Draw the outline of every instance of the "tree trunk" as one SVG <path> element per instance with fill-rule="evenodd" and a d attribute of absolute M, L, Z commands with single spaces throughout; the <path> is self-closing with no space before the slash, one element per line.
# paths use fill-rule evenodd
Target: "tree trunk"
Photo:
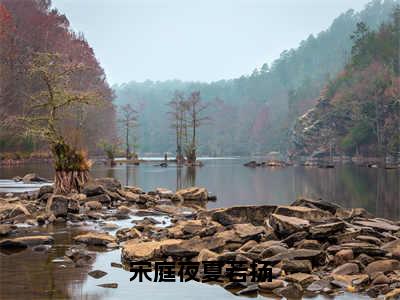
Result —
<path fill-rule="evenodd" d="M 80 192 L 83 185 L 88 182 L 89 176 L 89 171 L 56 171 L 55 180 L 55 194 L 67 194 L 75 192 Z"/>

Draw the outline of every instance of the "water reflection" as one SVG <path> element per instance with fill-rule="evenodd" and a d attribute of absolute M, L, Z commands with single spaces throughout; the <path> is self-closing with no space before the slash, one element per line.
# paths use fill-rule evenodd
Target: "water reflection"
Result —
<path fill-rule="evenodd" d="M 269 168 L 245 168 L 242 164 L 250 159 L 225 159 L 223 160 L 206 160 L 204 167 L 198 168 L 178 167 L 172 164 L 165 168 L 157 167 L 150 163 L 144 163 L 139 166 L 119 164 L 112 168 L 102 165 L 95 165 L 92 172 L 94 177 L 114 177 L 127 185 L 134 185 L 142 187 L 146 191 L 155 189 L 157 187 L 165 187 L 173 190 L 195 185 L 207 187 L 209 191 L 218 196 L 218 202 L 208 204 L 210 208 L 238 205 L 263 204 L 290 204 L 297 196 L 304 196 L 323 199 L 336 202 L 346 207 L 362 207 L 379 216 L 396 219 L 400 217 L 400 170 L 393 170 L 373 169 L 351 165 L 338 165 L 333 169 L 308 168 L 303 166 L 273 169 Z M 31 172 L 35 172 L 42 176 L 50 178 L 53 176 L 51 165 L 38 164 L 29 166 L 18 166 L 14 168 L 0 168 L 0 179 L 9 178 Z"/>

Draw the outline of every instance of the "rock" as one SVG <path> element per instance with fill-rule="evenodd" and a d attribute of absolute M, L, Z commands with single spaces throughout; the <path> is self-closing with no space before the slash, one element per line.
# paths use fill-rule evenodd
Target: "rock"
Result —
<path fill-rule="evenodd" d="M 96 196 L 101 195 L 106 193 L 106 192 L 102 185 L 93 183 L 94 182 L 88 182 L 88 183 L 84 185 L 83 189 L 80 191 L 88 197 Z"/>
<path fill-rule="evenodd" d="M 103 186 L 104 189 L 112 192 L 116 192 L 120 189 L 122 188 L 121 183 L 117 180 L 114 178 L 96 178 L 93 183 Z"/>
<path fill-rule="evenodd" d="M 258 292 L 258 284 L 254 284 L 250 285 L 243 289 L 237 292 L 236 291 L 236 295 L 247 295 L 254 294 Z"/>
<path fill-rule="evenodd" d="M 102 204 L 98 201 L 87 201 L 89 202 L 85 202 L 85 207 L 90 210 L 101 210 L 102 208 Z"/>
<path fill-rule="evenodd" d="M 372 298 L 376 298 L 381 294 L 385 294 L 389 292 L 390 290 L 389 285 L 387 284 L 384 284 L 380 285 L 376 285 L 371 287 L 366 290 L 367 295 L 371 297 Z"/>
<path fill-rule="evenodd" d="M 309 285 L 306 289 L 308 292 L 317 293 L 323 292 L 325 293 L 329 293 L 332 289 L 332 287 L 329 281 L 323 279 L 315 281 Z"/>
<path fill-rule="evenodd" d="M 261 258 L 267 258 L 272 257 L 280 253 L 284 253 L 288 251 L 288 249 L 280 245 L 273 245 L 267 248 L 260 254 Z"/>
<path fill-rule="evenodd" d="M 123 215 L 128 215 L 132 213 L 131 209 L 126 206 L 122 205 L 118 207 L 118 213 L 122 214 Z"/>
<path fill-rule="evenodd" d="M 301 206 L 278 206 L 274 213 L 278 215 L 281 215 L 290 217 L 294 217 L 310 221 L 319 221 L 329 219 L 333 217 L 333 215 L 327 211 L 322 210 L 314 208 L 310 208 Z"/>
<path fill-rule="evenodd" d="M 288 275 L 285 277 L 285 281 L 297 283 L 303 286 L 307 285 L 311 283 L 320 279 L 318 276 L 310 274 L 304 273 L 295 273 Z"/>
<path fill-rule="evenodd" d="M 264 222 L 276 208 L 276 206 L 263 205 L 261 206 L 237 206 L 226 208 L 222 208 L 209 211 L 207 214 L 211 216 L 211 219 L 225 226 L 236 224 L 245 223 L 250 223 L 256 226 L 260 226 L 264 225 Z"/>
<path fill-rule="evenodd" d="M 85 234 L 84 234 L 74 237 L 74 241 L 78 243 L 83 243 L 89 245 L 105 246 L 109 243 L 113 243 L 116 242 L 116 238 L 106 233 L 90 232 Z"/>
<path fill-rule="evenodd" d="M 27 184 L 30 183 L 39 183 L 48 182 L 47 180 L 43 178 L 38 176 L 34 173 L 29 173 L 31 174 L 26 174 L 22 179 L 23 182 Z"/>
<path fill-rule="evenodd" d="M 278 246 L 283 247 L 280 249 L 284 248 L 287 250 L 285 245 L 282 242 L 274 240 L 267 240 L 269 241 L 262 242 L 256 245 L 249 250 L 250 252 L 255 253 L 261 253 L 268 249 L 272 246 Z"/>
<path fill-rule="evenodd" d="M 238 251 L 247 252 L 258 244 L 257 241 L 253 240 L 250 240 L 247 242 L 238 249 Z"/>
<path fill-rule="evenodd" d="M 55 217 L 59 217 L 59 216 L 63 217 L 67 215 L 68 212 L 69 198 L 65 196 L 61 195 L 53 195 L 48 199 L 46 207 L 46 212 L 54 214 Z"/>
<path fill-rule="evenodd" d="M 118 288 L 118 284 L 116 283 L 107 283 L 103 284 L 96 285 L 103 288 Z"/>
<path fill-rule="evenodd" d="M 119 228 L 119 226 L 117 224 L 113 223 L 106 223 L 101 227 L 105 230 L 109 230 L 111 231 Z"/>
<path fill-rule="evenodd" d="M 265 228 L 262 226 L 255 226 L 250 223 L 246 223 L 248 224 L 236 224 L 232 227 L 235 231 L 238 236 L 242 239 L 242 241 L 254 240 L 258 240 L 260 238 L 261 234 L 265 232 Z"/>
<path fill-rule="evenodd" d="M 125 228 L 118 230 L 116 233 L 117 240 L 120 242 L 128 240 L 137 239 L 141 238 L 142 236 L 142 234 L 135 228 Z"/>
<path fill-rule="evenodd" d="M 135 201 L 139 204 L 141 204 L 152 205 L 156 203 L 157 199 L 156 197 L 146 194 L 140 194 L 138 200 Z"/>
<path fill-rule="evenodd" d="M 111 203 L 111 198 L 106 194 L 101 194 L 99 195 L 87 197 L 87 201 L 97 201 L 103 204 L 106 204 Z"/>
<path fill-rule="evenodd" d="M 298 231 L 301 231 L 308 228 L 310 225 L 309 221 L 297 218 L 298 217 L 292 217 L 281 215 L 275 214 L 271 214 L 269 218 L 269 223 L 277 234 L 281 236 L 286 236 Z"/>
<path fill-rule="evenodd" d="M 335 254 L 334 259 L 335 265 L 340 265 L 345 263 L 346 262 L 354 259 L 354 255 L 352 250 L 350 249 L 344 249 L 339 251 Z"/>
<path fill-rule="evenodd" d="M 137 194 L 130 191 L 118 190 L 118 193 L 126 200 L 130 202 L 134 202 L 135 203 L 139 201 L 139 198 L 140 194 Z"/>
<path fill-rule="evenodd" d="M 332 271 L 332 274 L 345 275 L 349 275 L 356 274 L 360 272 L 359 267 L 356 263 L 346 263 L 339 266 Z"/>
<path fill-rule="evenodd" d="M 0 224 L 0 236 L 6 236 L 12 232 L 13 230 L 17 228 L 17 227 L 12 225 L 6 224 Z"/>
<path fill-rule="evenodd" d="M 372 281 L 372 285 L 386 284 L 390 284 L 391 282 L 390 277 L 389 279 L 386 275 L 382 274 L 380 274 Z"/>
<path fill-rule="evenodd" d="M 386 272 L 390 272 L 396 270 L 400 270 L 400 262 L 397 260 L 389 259 L 387 260 L 380 260 L 372 262 L 365 268 L 365 272 L 370 275 L 374 273 L 381 272 L 385 273 Z"/>
<path fill-rule="evenodd" d="M 383 250 L 379 247 L 375 245 L 367 243 L 359 242 L 353 242 L 351 243 L 345 243 L 340 245 L 339 250 L 344 249 L 350 249 L 353 251 L 354 255 L 357 255 L 363 253 L 372 256 L 383 256 L 388 252 L 384 250 Z M 329 252 L 329 247 L 328 250 Z"/>
<path fill-rule="evenodd" d="M 336 204 L 331 202 L 327 202 L 320 200 L 315 200 L 307 198 L 301 197 L 302 198 L 298 198 L 295 202 L 290 205 L 295 206 L 300 206 L 319 209 L 330 212 L 333 216 L 337 211 L 339 209 L 343 209 L 342 207 Z"/>
<path fill-rule="evenodd" d="M 0 243 L 0 248 L 5 248 L 9 249 L 16 248 L 27 248 L 27 247 L 39 245 L 44 244 L 50 244 L 54 242 L 54 240 L 51 236 L 43 235 L 40 235 L 36 236 L 27 236 L 10 239 L 1 240 Z"/>
<path fill-rule="evenodd" d="M 27 217 L 31 215 L 24 205 L 20 204 L 8 203 L 0 203 L 0 221 L 2 221 L 14 218 L 18 216 L 18 217 L 22 216 Z"/>
<path fill-rule="evenodd" d="M 296 242 L 303 241 L 309 236 L 309 233 L 305 231 L 299 231 L 289 235 L 289 236 L 282 240 L 282 243 L 286 244 L 290 247 L 292 247 Z"/>
<path fill-rule="evenodd" d="M 123 267 L 123 265 L 119 263 L 113 262 L 110 263 L 111 267 L 118 268 L 122 269 Z"/>
<path fill-rule="evenodd" d="M 314 226 L 310 227 L 310 232 L 313 238 L 320 238 L 328 236 L 336 233 L 336 232 L 344 230 L 346 226 L 344 222 L 333 222 L 335 223 L 331 223 Z"/>
<path fill-rule="evenodd" d="M 283 260 L 308 260 L 312 261 L 313 265 L 319 266 L 324 265 L 326 260 L 326 256 L 325 252 L 319 250 L 301 249 L 291 249 L 283 253 L 280 253 L 271 257 L 265 259 L 262 261 L 269 263 L 274 264 L 279 262 Z"/>
<path fill-rule="evenodd" d="M 41 186 L 38 192 L 38 194 L 37 198 L 41 198 L 43 195 L 48 194 L 53 194 L 54 188 L 52 185 L 44 185 L 42 186 Z"/>
<path fill-rule="evenodd" d="M 167 240 L 159 241 L 143 242 L 134 240 L 128 241 L 123 245 L 122 250 L 122 256 L 124 260 L 129 261 L 144 261 L 156 258 L 160 258 L 162 257 L 160 249 L 163 246 L 179 244 L 183 241 L 182 240 L 168 239 Z"/>
<path fill-rule="evenodd" d="M 45 252 L 51 249 L 51 246 L 49 245 L 36 245 L 38 246 L 34 246 L 32 249 L 32 251 L 39 252 Z"/>
<path fill-rule="evenodd" d="M 250 167 L 254 168 L 260 166 L 261 166 L 261 164 L 256 162 L 257 161 L 251 161 L 244 164 L 245 167 Z"/>
<path fill-rule="evenodd" d="M 156 192 L 160 197 L 161 198 L 171 199 L 174 195 L 174 194 L 171 190 L 163 188 L 156 188 Z"/>
<path fill-rule="evenodd" d="M 219 250 L 223 248 L 226 242 L 220 237 L 211 236 L 202 238 L 196 237 L 189 240 L 184 240 L 178 244 L 178 243 L 167 245 L 163 245 L 161 249 L 162 253 L 166 256 L 179 257 L 192 257 L 198 255 L 202 249 L 206 249 L 210 250 L 215 251 Z"/>
<path fill-rule="evenodd" d="M 178 190 L 176 193 L 177 195 L 182 197 L 185 201 L 207 201 L 208 195 L 208 193 L 206 189 L 201 187 L 189 187 L 189 188 Z"/>
<path fill-rule="evenodd" d="M 288 299 L 301 299 L 303 294 L 303 289 L 301 286 L 301 285 L 295 283 L 291 283 L 286 286 L 287 287 L 278 288 L 273 290 L 273 293 L 281 297 L 284 297 Z"/>
<path fill-rule="evenodd" d="M 353 221 L 353 224 L 361 226 L 369 227 L 379 231 L 398 231 L 400 230 L 400 226 L 394 225 L 384 221 L 380 219 L 372 219 L 370 220 L 357 220 Z"/>
<path fill-rule="evenodd" d="M 290 260 L 284 259 L 281 266 L 282 270 L 283 270 L 288 273 L 311 273 L 312 271 L 312 265 L 310 261 L 308 260 Z"/>
<path fill-rule="evenodd" d="M 395 289 L 385 294 L 385 298 L 386 300 L 390 300 L 399 299 L 400 295 L 400 288 L 395 288 Z"/>
<path fill-rule="evenodd" d="M 218 254 L 214 252 L 207 249 L 201 249 L 199 253 L 197 259 L 195 260 L 199 262 L 208 261 L 216 261 L 217 259 Z"/>
<path fill-rule="evenodd" d="M 296 243 L 295 242 L 295 247 L 299 249 L 308 249 L 317 250 L 321 249 L 321 244 L 316 240 L 311 240 L 305 239 L 300 241 Z"/>
<path fill-rule="evenodd" d="M 374 258 L 371 257 L 363 253 L 361 253 L 357 258 L 357 260 L 361 262 L 364 266 L 366 266 L 370 263 L 374 261 Z"/>
<path fill-rule="evenodd" d="M 68 204 L 68 212 L 73 213 L 79 213 L 80 209 L 80 204 L 79 200 L 75 199 L 69 199 Z"/>
<path fill-rule="evenodd" d="M 88 275 L 96 279 L 102 278 L 103 277 L 108 274 L 108 273 L 101 270 L 95 270 L 90 272 L 89 271 Z"/>
<path fill-rule="evenodd" d="M 284 285 L 284 280 L 274 279 L 270 282 L 266 281 L 267 282 L 261 282 L 258 284 L 259 288 L 259 289 L 264 290 L 272 290 L 283 287 Z"/>

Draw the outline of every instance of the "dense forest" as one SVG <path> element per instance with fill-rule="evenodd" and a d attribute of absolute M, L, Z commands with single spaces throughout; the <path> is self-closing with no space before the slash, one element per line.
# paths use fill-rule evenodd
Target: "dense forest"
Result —
<path fill-rule="evenodd" d="M 168 109 L 167 103 L 172 99 L 176 91 L 180 91 L 188 98 L 193 91 L 200 91 L 201 98 L 209 104 L 207 114 L 211 121 L 199 130 L 199 154 L 218 155 L 242 155 L 258 153 L 263 154 L 269 151 L 280 151 L 284 153 L 289 148 L 290 133 L 296 119 L 316 104 L 321 90 L 331 78 L 335 78 L 351 57 L 352 40 L 351 35 L 357 28 L 357 23 L 364 22 L 372 30 L 379 28 L 380 24 L 388 21 L 395 5 L 399 3 L 399 0 L 371 1 L 360 13 L 350 10 L 337 17 L 329 28 L 315 36 L 311 35 L 305 40 L 301 42 L 298 48 L 285 51 L 269 66 L 265 64 L 249 75 L 230 80 L 222 80 L 210 83 L 194 82 L 184 82 L 177 80 L 161 82 L 146 81 L 142 82 L 131 82 L 114 86 L 117 104 L 121 105 L 131 103 L 139 113 L 139 126 L 136 130 L 136 140 L 138 140 L 140 152 L 161 153 L 167 151 L 175 153 L 174 130 L 170 120 L 166 117 Z"/>
<path fill-rule="evenodd" d="M 49 151 L 47 144 L 43 142 L 44 138 L 48 133 L 37 134 L 35 127 L 31 126 L 29 131 L 19 129 L 19 121 L 23 116 L 25 121 L 37 121 L 37 125 L 43 125 L 45 120 L 40 117 L 47 108 L 42 101 L 46 91 L 54 92 L 52 99 L 64 98 L 65 103 L 60 103 L 56 108 L 61 110 L 58 117 L 54 118 L 55 126 L 69 142 L 76 147 L 92 153 L 98 152 L 98 143 L 100 139 L 111 140 L 116 134 L 115 125 L 116 117 L 115 108 L 113 103 L 114 93 L 107 83 L 104 71 L 95 57 L 93 49 L 89 45 L 82 34 L 78 34 L 70 29 L 67 17 L 51 7 L 51 0 L 26 0 L 22 1 L 8 0 L 0 0 L 0 139 L 0 153 L 7 157 L 7 153 L 11 153 L 15 158 L 32 154 L 37 155 L 47 155 Z M 96 95 L 96 105 L 72 105 L 77 101 L 85 102 L 91 92 Z M 60 70 L 61 66 L 65 67 L 58 74 L 58 78 L 54 76 L 56 68 Z M 34 69 L 35 63 L 41 60 L 39 65 Z M 49 69 L 45 71 L 46 61 Z M 45 73 L 52 68 L 54 72 Z M 48 61 L 51 56 L 55 61 Z M 62 94 L 67 90 L 70 94 Z M 72 73 L 73 65 L 76 72 Z M 40 72 L 44 76 L 37 76 Z M 53 64 L 56 60 L 58 65 Z M 37 103 L 36 107 L 31 105 Z"/>
<path fill-rule="evenodd" d="M 335 79 L 331 80 L 325 88 L 316 106 L 301 117 L 295 127 L 293 139 L 294 143 L 294 154 L 305 155 L 329 153 L 370 156 L 397 156 L 400 152 L 400 5 L 393 12 L 392 21 L 381 25 L 378 30 L 372 30 L 364 23 L 357 23 L 357 29 L 352 37 L 354 44 L 352 48 L 350 61 Z"/>

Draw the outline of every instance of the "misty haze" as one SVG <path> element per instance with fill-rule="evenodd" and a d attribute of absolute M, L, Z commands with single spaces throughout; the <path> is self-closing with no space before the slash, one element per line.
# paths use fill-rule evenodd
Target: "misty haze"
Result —
<path fill-rule="evenodd" d="M 399 299 L 400 292 L 400 0 L 203 0 L 0 0 L 0 299 L 221 299 L 276 298 Z"/>

